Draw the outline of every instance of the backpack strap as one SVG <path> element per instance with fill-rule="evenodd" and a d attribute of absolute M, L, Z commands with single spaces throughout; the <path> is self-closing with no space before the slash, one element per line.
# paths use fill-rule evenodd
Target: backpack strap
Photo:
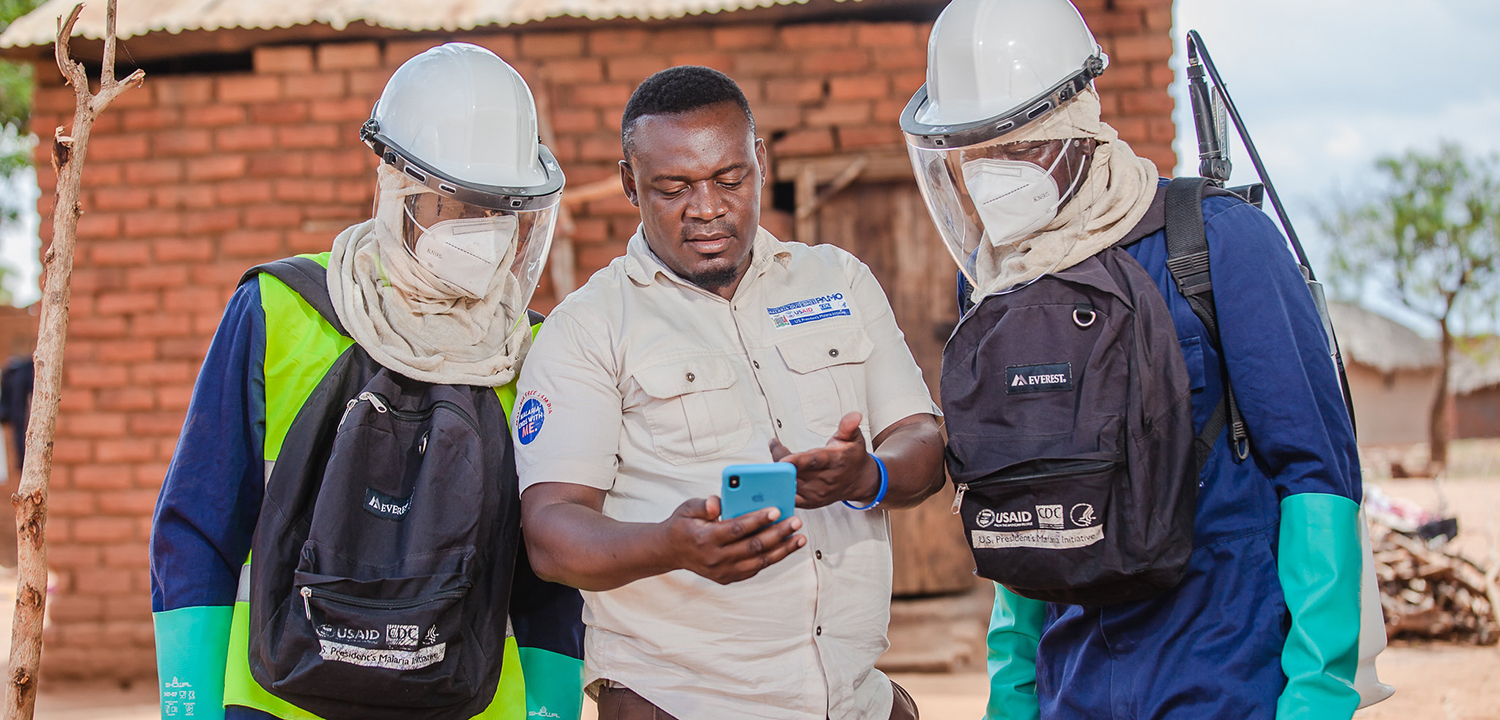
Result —
<path fill-rule="evenodd" d="M 1219 352 L 1222 364 L 1224 355 L 1217 323 L 1210 271 L 1209 254 L 1201 203 L 1210 180 L 1200 177 L 1180 177 L 1170 181 L 1165 194 L 1164 213 L 1168 259 L 1166 264 L 1178 289 L 1205 327 L 1210 341 Z M 1222 398 L 1211 414 L 1207 423 L 1195 442 L 1197 460 L 1200 468 L 1207 458 L 1219 434 L 1228 426 L 1230 434 L 1230 443 L 1237 459 L 1241 461 L 1247 458 L 1249 451 L 1247 430 L 1231 387 L 1228 372 L 1221 372 L 1224 390 Z"/>
<path fill-rule="evenodd" d="M 336 314 L 328 288 L 326 267 L 309 257 L 295 256 L 253 266 L 241 278 L 238 284 L 244 284 L 260 273 L 268 274 L 285 284 L 300 296 L 327 322 L 340 334 L 347 337 L 349 334 Z"/>

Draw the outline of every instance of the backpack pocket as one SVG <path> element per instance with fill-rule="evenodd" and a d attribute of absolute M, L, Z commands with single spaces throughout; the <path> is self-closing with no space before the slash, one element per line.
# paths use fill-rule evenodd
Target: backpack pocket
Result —
<path fill-rule="evenodd" d="M 462 572 L 363 581 L 299 571 L 294 576 L 293 595 L 283 613 L 282 644 L 289 672 L 271 684 L 275 690 L 358 704 L 377 704 L 393 708 L 435 708 L 449 706 L 473 695 L 478 678 L 453 670 L 473 663 L 460 663 L 461 653 L 480 651 L 463 633 L 462 607 L 471 587 Z"/>
<path fill-rule="evenodd" d="M 1127 470 L 1122 459 L 1070 459 L 1032 461 L 959 485 L 954 508 L 961 516 L 979 575 L 1021 592 L 1018 587 L 1041 590 L 1075 587 L 1093 577 L 1107 552 L 1106 534 L 1115 530 L 1106 523 L 1113 505 L 1112 488 Z"/>

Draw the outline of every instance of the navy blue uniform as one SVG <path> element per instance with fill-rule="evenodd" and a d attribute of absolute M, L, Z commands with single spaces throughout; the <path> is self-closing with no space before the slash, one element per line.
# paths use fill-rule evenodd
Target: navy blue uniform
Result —
<path fill-rule="evenodd" d="M 1284 649 L 1316 643 L 1297 630 L 1278 571 L 1284 504 L 1288 498 L 1333 496 L 1342 513 L 1345 498 L 1356 508 L 1361 496 L 1356 445 L 1321 321 L 1302 276 L 1281 234 L 1262 211 L 1233 197 L 1209 197 L 1202 204 L 1209 247 L 1213 289 L 1223 349 L 1222 357 L 1169 274 L 1164 229 L 1127 248 L 1160 288 L 1172 316 L 1191 380 L 1195 429 L 1201 430 L 1224 392 L 1223 369 L 1228 371 L 1249 433 L 1251 456 L 1238 463 L 1223 433 L 1201 472 L 1191 562 L 1179 587 L 1150 600 L 1099 608 L 1050 604 L 1032 615 L 1042 627 L 1027 629 L 1025 608 L 1003 620 L 999 604 L 991 631 L 992 719 L 1017 717 L 1115 719 L 1182 718 L 1270 719 L 1287 716 L 1295 698 L 1282 699 L 1291 671 L 1283 671 Z M 1025 661 L 995 674 L 1006 662 L 1007 644 L 1024 653 L 1028 642 L 1036 642 L 1035 687 L 1027 687 Z M 1353 661 L 1339 641 L 1335 665 L 1352 679 Z M 1357 591 L 1350 623 L 1358 625 Z M 1034 603 L 1003 593 L 1014 604 Z"/>

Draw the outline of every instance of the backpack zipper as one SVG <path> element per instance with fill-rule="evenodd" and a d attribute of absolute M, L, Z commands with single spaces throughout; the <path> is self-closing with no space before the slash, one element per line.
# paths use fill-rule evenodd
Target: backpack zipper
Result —
<path fill-rule="evenodd" d="M 314 596 L 342 604 L 369 609 L 390 610 L 409 609 L 441 600 L 462 597 L 465 593 L 468 586 L 464 585 L 464 589 L 443 592 L 417 599 L 400 599 L 384 600 L 360 598 L 332 591 L 320 589 L 315 590 L 312 586 L 303 586 L 299 591 L 304 603 L 304 608 L 307 619 L 311 621 L 310 601 Z"/>
<path fill-rule="evenodd" d="M 457 415 L 474 430 L 477 435 L 482 435 L 477 422 L 457 404 L 446 400 L 435 401 L 425 412 L 408 412 L 394 409 L 389 406 L 389 400 L 383 395 L 369 391 L 364 391 L 348 402 L 339 424 L 341 426 L 355 406 L 362 401 L 369 401 L 378 413 L 389 413 L 399 420 L 411 422 L 423 421 L 431 417 L 434 411 L 439 408 L 446 408 Z"/>
<path fill-rule="evenodd" d="M 1097 461 L 1084 461 L 1085 464 L 1072 466 L 1064 469 L 1016 476 L 986 478 L 981 480 L 958 484 L 956 493 L 951 510 L 951 514 L 959 514 L 962 500 L 970 486 L 981 487 L 993 484 L 1019 482 L 1047 479 L 1057 479 L 1095 473 L 1109 468 L 1117 463 L 1116 461 L 1101 460 Z"/>

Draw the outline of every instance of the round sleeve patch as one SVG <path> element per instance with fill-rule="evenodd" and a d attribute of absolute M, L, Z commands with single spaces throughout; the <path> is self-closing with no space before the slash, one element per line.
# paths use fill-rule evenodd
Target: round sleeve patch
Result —
<path fill-rule="evenodd" d="M 528 445 L 538 436 L 551 409 L 550 401 L 543 395 L 536 391 L 527 391 L 522 397 L 517 410 L 514 423 L 519 442 L 524 445 Z"/>

